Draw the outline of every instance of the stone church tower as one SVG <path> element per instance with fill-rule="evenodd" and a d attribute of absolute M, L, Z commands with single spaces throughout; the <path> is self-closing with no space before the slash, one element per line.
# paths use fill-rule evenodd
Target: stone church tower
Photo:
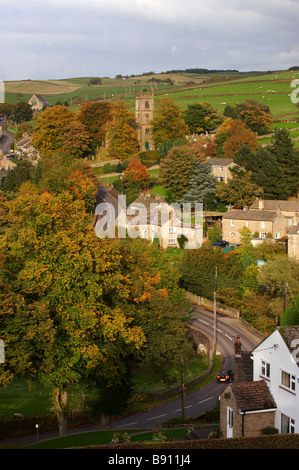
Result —
<path fill-rule="evenodd" d="M 136 97 L 135 107 L 136 107 L 135 111 L 137 126 L 137 135 L 140 148 L 140 151 L 154 150 L 151 128 L 151 122 L 154 117 L 154 93 L 144 93 L 141 91 Z"/>

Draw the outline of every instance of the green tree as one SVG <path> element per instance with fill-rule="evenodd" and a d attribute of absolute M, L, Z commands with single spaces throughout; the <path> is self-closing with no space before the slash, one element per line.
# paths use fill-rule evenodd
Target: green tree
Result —
<path fill-rule="evenodd" d="M 34 168 L 32 164 L 27 160 L 22 160 L 18 161 L 16 167 L 10 168 L 8 169 L 7 174 L 3 185 L 3 189 L 6 193 L 6 191 L 16 192 L 20 189 L 21 184 L 32 179 L 34 172 Z"/>
<path fill-rule="evenodd" d="M 12 120 L 17 123 L 20 123 L 25 121 L 29 121 L 31 120 L 33 116 L 33 112 L 31 106 L 26 102 L 20 102 L 15 105 L 14 113 L 12 117 Z"/>
<path fill-rule="evenodd" d="M 268 149 L 262 147 L 258 148 L 256 152 L 252 152 L 248 145 L 244 145 L 240 149 L 234 159 L 235 162 L 251 173 L 252 181 L 254 183 L 263 190 L 263 196 L 265 199 L 282 200 L 286 198 L 287 193 L 285 181 L 276 159 Z"/>
<path fill-rule="evenodd" d="M 185 113 L 184 119 L 189 128 L 190 134 L 205 132 L 209 132 L 216 128 L 224 121 L 224 117 L 215 109 L 214 109 L 210 103 L 203 102 L 196 104 L 188 105 L 187 109 Z"/>
<path fill-rule="evenodd" d="M 299 324 L 299 296 L 298 294 L 294 301 L 290 304 L 280 318 L 280 325 L 283 326 L 298 326 Z"/>
<path fill-rule="evenodd" d="M 203 160 L 201 153 L 197 151 L 196 147 L 186 145 L 184 146 L 180 146 L 174 147 L 170 150 L 165 158 L 161 161 L 160 165 L 159 180 L 165 189 L 169 190 L 173 199 L 176 200 L 181 199 L 189 189 L 189 182 L 194 170 L 194 162 Z"/>
<path fill-rule="evenodd" d="M 299 180 L 298 176 L 299 172 L 299 152 L 295 150 L 294 145 L 292 141 L 288 131 L 285 129 L 276 129 L 275 134 L 269 149 L 276 160 L 280 169 L 281 173 L 286 185 L 287 192 L 287 196 L 297 195 L 299 188 Z"/>
<path fill-rule="evenodd" d="M 226 203 L 226 204 L 230 204 L 240 209 L 244 208 L 246 206 L 250 206 L 256 199 L 258 197 L 262 195 L 262 191 L 252 180 L 252 172 L 244 170 L 238 166 L 231 168 L 232 177 L 227 183 L 221 182 L 218 183 L 216 196 L 222 201 Z"/>

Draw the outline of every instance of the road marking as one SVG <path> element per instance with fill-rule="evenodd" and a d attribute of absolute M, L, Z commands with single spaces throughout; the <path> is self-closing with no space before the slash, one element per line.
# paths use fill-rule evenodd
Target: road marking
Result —
<path fill-rule="evenodd" d="M 226 334 L 225 335 L 229 340 L 233 341 L 233 339 Z"/>
<path fill-rule="evenodd" d="M 212 397 L 210 397 L 206 399 L 199 402 L 197 403 L 199 404 L 203 403 L 212 399 L 214 398 Z"/>
<path fill-rule="evenodd" d="M 203 319 L 198 319 L 198 321 L 202 321 L 200 322 L 207 324 L 205 325 L 209 325 L 209 323 L 202 320 Z"/>
<path fill-rule="evenodd" d="M 167 416 L 167 414 L 164 414 L 157 416 L 147 419 L 150 420 L 151 420 L 166 416 Z"/>
<path fill-rule="evenodd" d="M 116 428 L 119 428 L 129 426 L 136 424 L 138 424 L 138 422 L 131 422 L 133 423 L 123 424 L 125 425 L 116 426 Z"/>
<path fill-rule="evenodd" d="M 190 406 L 187 406 L 183 409 L 187 409 L 192 407 L 192 405 L 188 405 Z M 174 411 L 176 412 L 182 411 L 182 408 L 178 409 Z"/>

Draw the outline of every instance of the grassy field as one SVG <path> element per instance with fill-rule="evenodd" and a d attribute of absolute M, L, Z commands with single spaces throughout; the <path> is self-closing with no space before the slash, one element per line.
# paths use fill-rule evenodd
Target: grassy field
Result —
<path fill-rule="evenodd" d="M 30 387 L 26 380 L 21 378 L 16 378 L 11 383 L 4 387 L 0 388 L 0 419 L 4 420 L 11 420 L 14 413 L 20 413 L 27 417 L 43 416 L 51 413 L 50 391 L 36 384 Z M 133 376 L 133 380 L 134 388 L 139 391 L 156 392 L 166 391 L 167 387 L 163 381 L 162 375 L 158 376 L 151 370 L 139 369 L 134 371 Z M 200 375 L 206 371 L 208 366 L 207 359 L 198 357 L 186 362 L 185 367 L 185 380 L 186 382 Z M 73 398 L 80 408 L 82 391 L 72 390 Z M 177 372 L 177 382 L 170 386 L 175 387 L 180 382 L 180 369 Z"/>
<path fill-rule="evenodd" d="M 189 104 L 205 101 L 209 102 L 222 113 L 226 105 L 234 105 L 247 99 L 255 99 L 269 106 L 274 117 L 278 119 L 287 114 L 295 116 L 299 114 L 298 110 L 292 102 L 290 95 L 295 90 L 291 86 L 292 80 L 299 78 L 299 71 L 288 71 L 268 74 L 254 73 L 222 73 L 205 75 L 186 73 L 175 73 L 146 75 L 114 79 L 106 77 L 101 78 L 101 85 L 89 85 L 90 77 L 82 77 L 59 80 L 47 80 L 43 81 L 31 80 L 5 82 L 5 98 L 7 102 L 27 101 L 35 93 L 43 94 L 50 104 L 54 105 L 58 101 L 75 106 L 87 100 L 110 99 L 108 100 L 123 99 L 134 109 L 135 96 L 136 92 L 145 89 L 154 91 L 156 100 L 166 95 L 171 98 L 185 110 Z M 160 80 L 171 79 L 173 84 L 151 82 L 152 78 Z"/>

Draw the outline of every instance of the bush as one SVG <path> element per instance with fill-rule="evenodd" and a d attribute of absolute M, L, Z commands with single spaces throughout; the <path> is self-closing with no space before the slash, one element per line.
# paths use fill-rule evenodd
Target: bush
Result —
<path fill-rule="evenodd" d="M 271 426 L 265 428 L 264 427 L 261 431 L 263 435 L 269 435 L 278 434 L 279 432 L 277 428 L 273 427 L 269 427 Z"/>

